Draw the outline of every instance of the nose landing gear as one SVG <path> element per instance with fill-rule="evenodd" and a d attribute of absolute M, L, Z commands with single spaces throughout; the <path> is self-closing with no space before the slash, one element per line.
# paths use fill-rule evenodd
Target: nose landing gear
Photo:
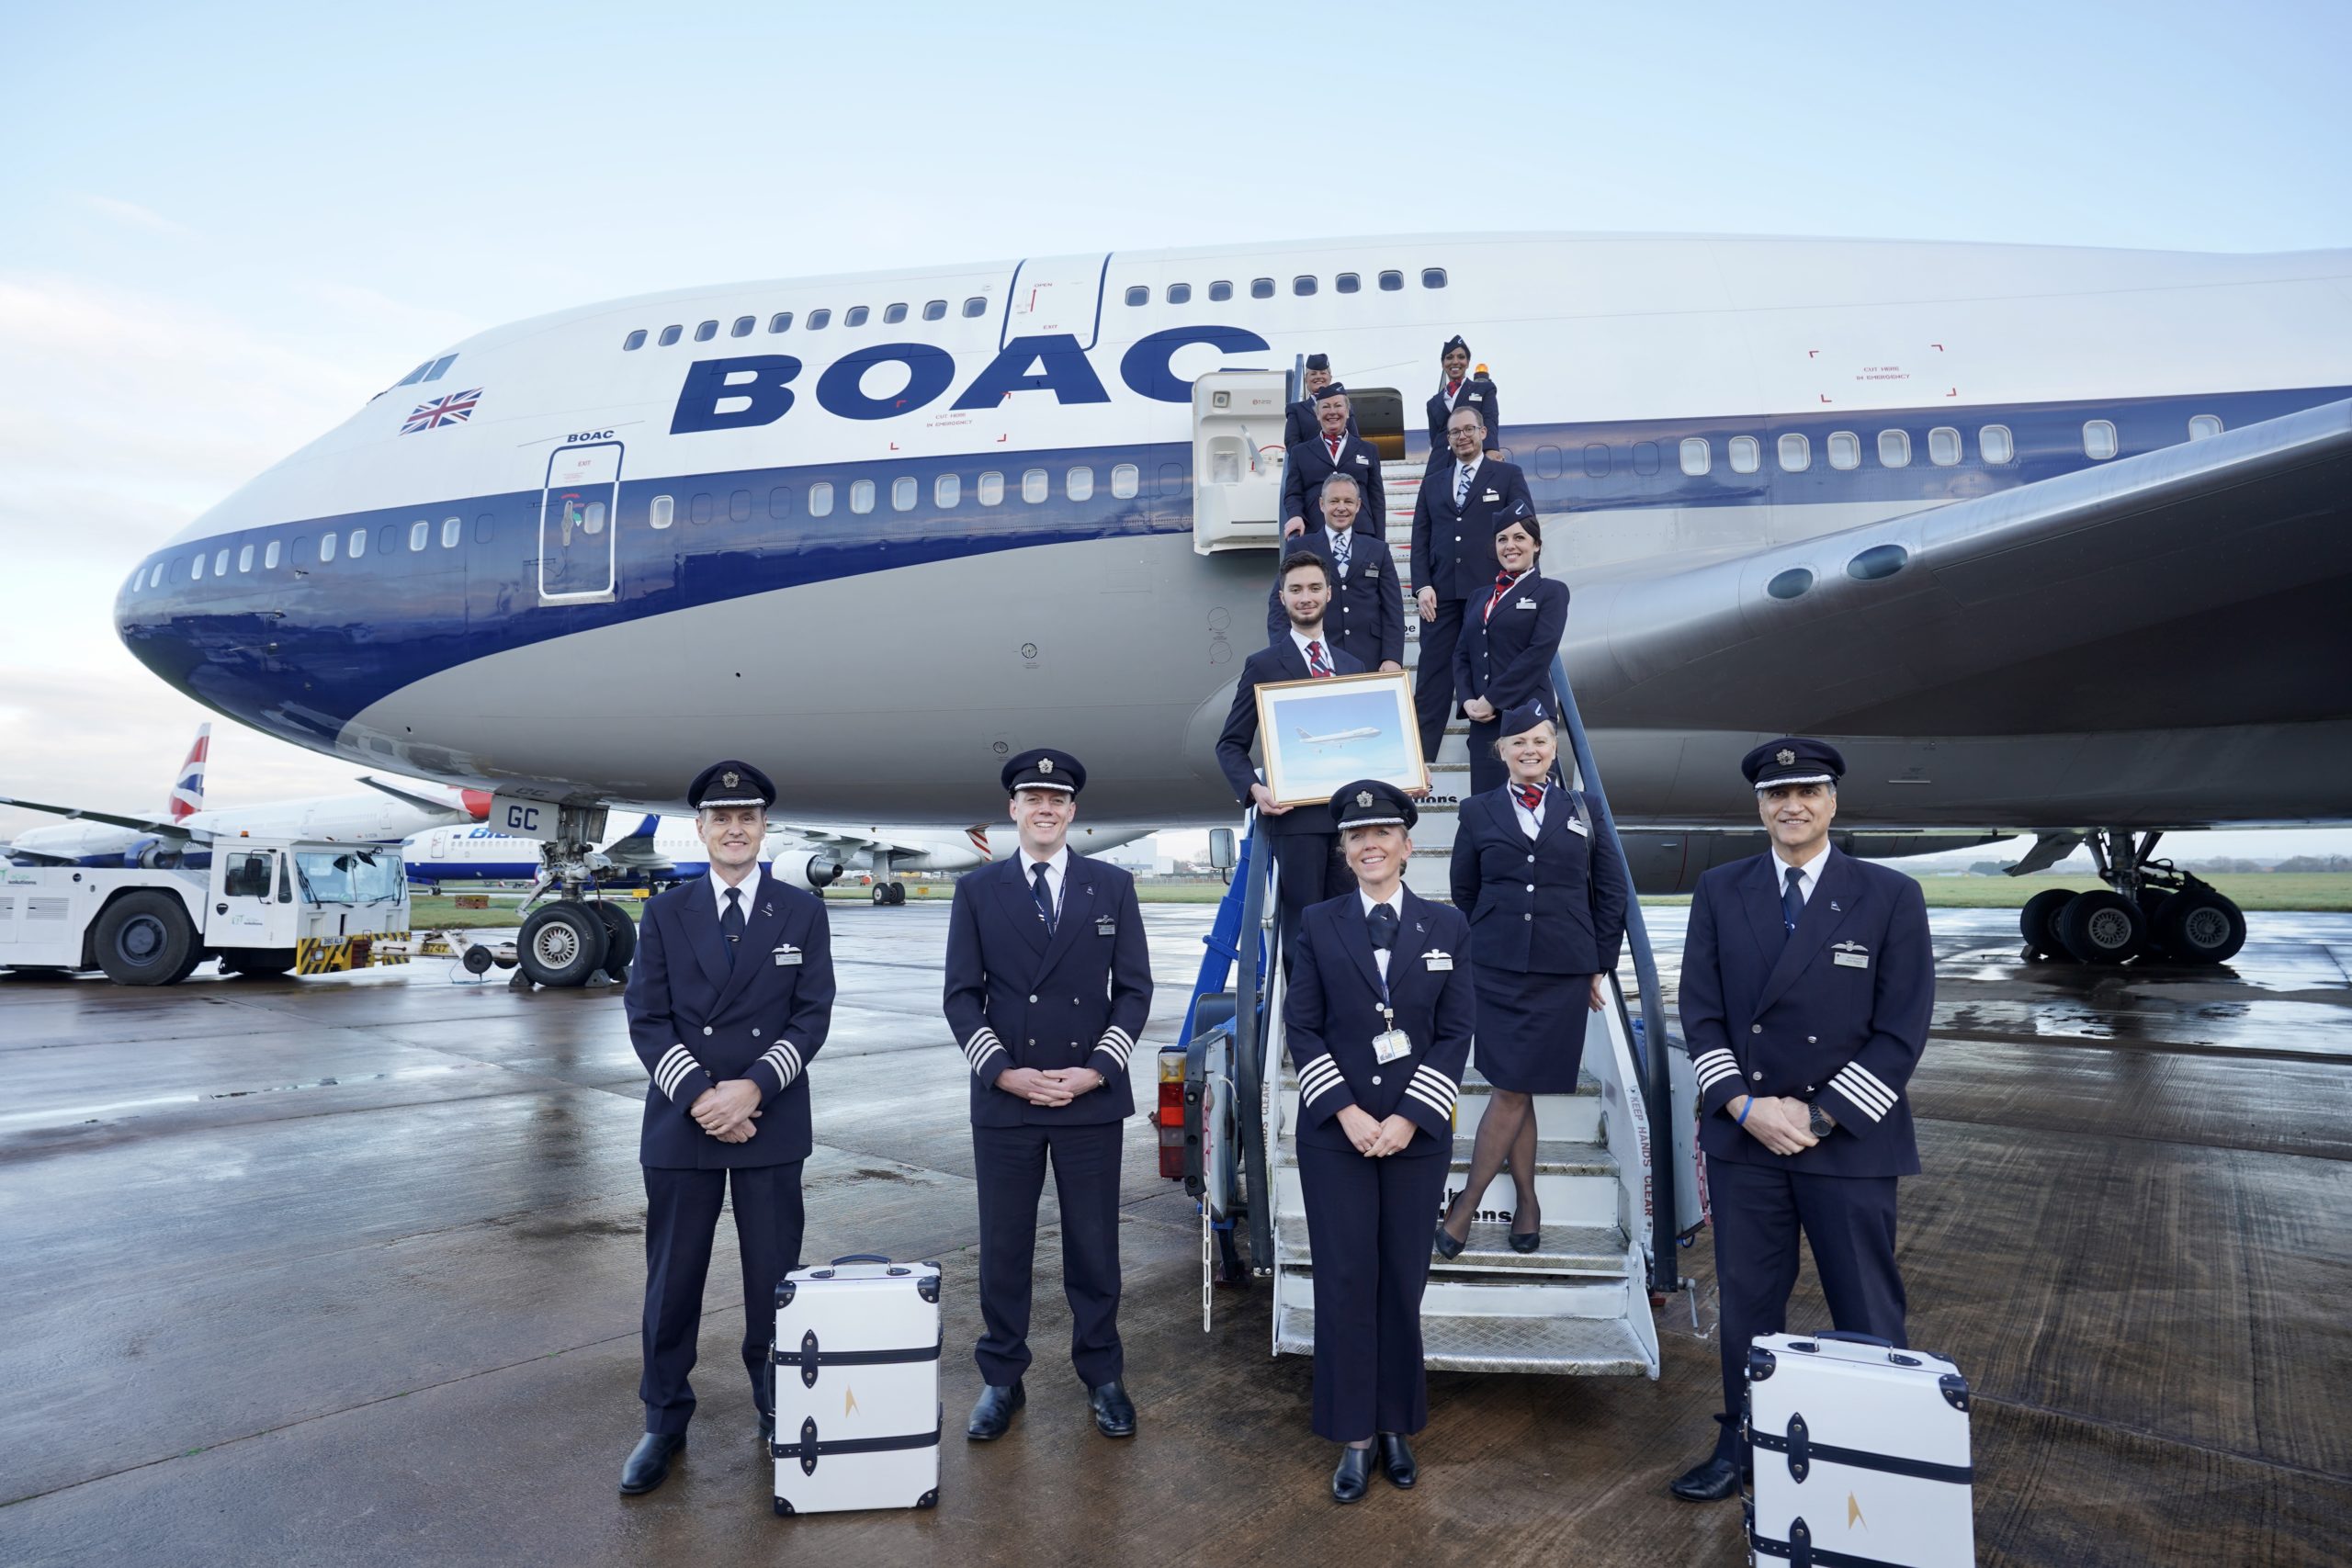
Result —
<path fill-rule="evenodd" d="M 2162 830 L 2151 830 L 2137 838 L 2128 829 L 2112 829 L 2084 835 L 2105 888 L 2080 893 L 2052 888 L 2035 895 L 2020 911 L 2020 928 L 2028 958 L 2067 958 L 2086 964 L 2110 964 L 2153 956 L 2181 964 L 2219 964 L 2234 956 L 2246 940 L 2246 920 L 2235 903 L 2196 876 L 2152 855 Z"/>

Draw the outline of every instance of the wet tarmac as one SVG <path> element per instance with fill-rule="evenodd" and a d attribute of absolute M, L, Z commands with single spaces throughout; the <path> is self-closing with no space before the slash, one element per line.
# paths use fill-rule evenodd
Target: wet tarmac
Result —
<path fill-rule="evenodd" d="M 777 1519 L 731 1343 L 741 1333 L 729 1227 L 715 1259 L 692 1448 L 661 1492 L 625 1501 L 613 1485 L 634 1434 L 643 1201 L 634 1151 L 643 1082 L 614 990 L 516 995 L 435 962 L 361 976 L 121 990 L 100 981 L 0 977 L 0 1221 L 9 1305 L 0 1372 L 0 1563 L 765 1563 L 806 1552 L 831 1562 L 1736 1563 L 1738 1506 L 1678 1504 L 1663 1485 L 1710 1442 L 1715 1382 L 1707 1246 L 1683 1253 L 1696 1296 L 1665 1307 L 1661 1381 L 1435 1375 L 1419 1488 L 1337 1510 L 1324 1491 L 1332 1455 L 1306 1433 L 1307 1363 L 1270 1358 L 1264 1292 L 1218 1292 L 1215 1330 L 1201 1332 L 1197 1220 L 1135 1120 L 1125 1169 L 1124 1331 L 1141 1435 L 1118 1445 L 1098 1438 L 1057 1350 L 1069 1330 L 1058 1292 L 1040 1280 L 1030 1403 L 1009 1438 L 983 1449 L 950 1436 L 937 1511 Z M 1978 1549 L 1984 1563 L 2341 1563 L 2352 1555 L 2352 916 L 2251 915 L 2251 942 L 2228 973 L 2019 964 L 2011 913 L 1937 912 L 1938 1037 L 1913 1084 L 1927 1174 L 1905 1185 L 1902 1249 L 1915 1342 L 1955 1357 L 1973 1382 Z M 947 1271 L 944 1400 L 952 1432 L 976 1393 L 973 1203 L 963 1071 L 936 1010 L 944 907 L 833 907 L 843 1002 L 813 1074 L 819 1148 L 807 1171 L 810 1257 L 861 1251 L 939 1258 Z M 1148 907 L 1159 988 L 1148 1045 L 1173 1040 L 1210 910 Z M 1808 1267 L 1792 1322 L 1826 1323 Z M 1682 916 L 1653 914 L 1670 976 Z"/>

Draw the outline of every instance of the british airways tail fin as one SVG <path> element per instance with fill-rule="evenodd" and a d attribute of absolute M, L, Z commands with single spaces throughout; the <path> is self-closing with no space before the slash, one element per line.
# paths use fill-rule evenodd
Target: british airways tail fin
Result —
<path fill-rule="evenodd" d="M 190 750 L 177 773 L 167 795 L 166 812 L 169 820 L 176 824 L 204 808 L 204 780 L 209 754 L 209 722 L 198 725 Z"/>

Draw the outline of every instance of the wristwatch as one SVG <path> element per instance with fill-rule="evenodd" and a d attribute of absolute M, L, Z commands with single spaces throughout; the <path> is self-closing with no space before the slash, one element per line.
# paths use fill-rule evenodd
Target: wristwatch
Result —
<path fill-rule="evenodd" d="M 1817 1105 L 1809 1103 L 1809 1130 L 1816 1139 L 1826 1138 L 1836 1128 L 1836 1123 L 1826 1111 Z"/>

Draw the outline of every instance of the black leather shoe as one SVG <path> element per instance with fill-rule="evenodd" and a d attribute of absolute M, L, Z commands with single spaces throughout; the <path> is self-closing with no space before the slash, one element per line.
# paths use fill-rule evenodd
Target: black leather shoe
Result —
<path fill-rule="evenodd" d="M 1136 1414 L 1134 1405 L 1120 1380 L 1114 1379 L 1088 1391 L 1096 1427 L 1105 1438 L 1125 1438 L 1133 1436 L 1136 1430 Z"/>
<path fill-rule="evenodd" d="M 1508 1243 L 1511 1250 L 1521 1255 L 1531 1255 L 1538 1251 L 1543 1237 L 1540 1228 L 1535 1231 L 1523 1233 L 1515 1231 L 1509 1234 Z"/>
<path fill-rule="evenodd" d="M 655 1490 L 666 1480 L 673 1461 L 685 1449 L 684 1433 L 668 1434 L 646 1433 L 639 1441 L 625 1462 L 618 1491 L 624 1495 L 638 1495 Z"/>
<path fill-rule="evenodd" d="M 1674 1495 L 1686 1501 L 1707 1502 L 1725 1500 L 1737 1494 L 1740 1468 L 1734 1461 L 1712 1454 L 1709 1459 L 1688 1471 L 1670 1483 L 1669 1489 Z"/>
<path fill-rule="evenodd" d="M 1381 1464 L 1394 1485 L 1400 1489 L 1411 1489 L 1417 1483 L 1417 1461 L 1406 1437 L 1401 1434 L 1379 1434 L 1375 1440 L 1375 1447 L 1380 1455 Z"/>
<path fill-rule="evenodd" d="M 1454 1259 L 1464 1251 L 1467 1244 L 1465 1240 L 1453 1240 L 1442 1221 L 1436 1228 L 1433 1246 L 1437 1256 L 1447 1260 Z"/>
<path fill-rule="evenodd" d="M 1373 1469 L 1377 1461 L 1377 1447 L 1357 1449 L 1344 1446 L 1331 1482 L 1331 1493 L 1335 1502 L 1345 1505 L 1360 1501 L 1365 1495 Z"/>
<path fill-rule="evenodd" d="M 758 1437 L 763 1451 L 772 1444 L 774 1436 L 774 1418 L 772 1413 L 763 1412 L 758 1416 Z"/>
<path fill-rule="evenodd" d="M 973 1408 L 967 1428 L 967 1438 L 976 1441 L 990 1441 L 1002 1437 L 1009 1427 L 1013 1413 L 1025 1404 L 1025 1392 L 1022 1382 L 1017 1381 L 1009 1389 L 988 1384 Z"/>

